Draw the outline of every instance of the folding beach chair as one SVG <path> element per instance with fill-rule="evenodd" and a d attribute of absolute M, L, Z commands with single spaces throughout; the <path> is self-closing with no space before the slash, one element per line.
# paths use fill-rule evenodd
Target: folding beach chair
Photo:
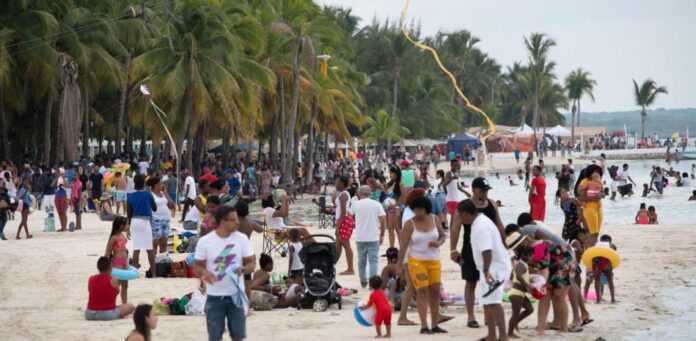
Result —
<path fill-rule="evenodd" d="M 335 215 L 332 211 L 328 210 L 326 203 L 326 197 L 319 197 L 317 205 L 319 206 L 319 216 L 318 220 L 319 222 L 318 226 L 320 229 L 325 228 L 335 228 Z"/>
<path fill-rule="evenodd" d="M 286 230 L 269 229 L 264 220 L 263 228 L 264 226 L 263 239 L 263 253 L 267 254 L 272 256 L 272 252 L 276 252 L 282 256 L 280 257 L 285 257 L 287 255 L 287 251 L 289 247 L 289 242 Z"/>

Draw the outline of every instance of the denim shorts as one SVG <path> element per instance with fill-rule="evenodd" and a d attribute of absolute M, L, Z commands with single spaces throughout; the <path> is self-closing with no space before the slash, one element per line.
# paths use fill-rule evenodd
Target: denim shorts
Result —
<path fill-rule="evenodd" d="M 242 339 L 246 338 L 246 317 L 243 308 L 236 306 L 231 296 L 212 296 L 208 295 L 205 307 L 206 318 L 209 341 L 222 341 L 225 325 L 225 318 L 227 318 L 227 328 L 232 339 Z"/>
<path fill-rule="evenodd" d="M 116 309 L 100 311 L 95 311 L 87 309 L 85 311 L 85 316 L 86 320 L 93 321 L 103 321 L 116 320 L 120 318 L 120 308 L 114 308 Z"/>
<path fill-rule="evenodd" d="M 169 237 L 170 229 L 170 220 L 165 218 L 152 217 L 151 223 L 153 239 L 158 239 L 162 237 L 167 238 Z"/>

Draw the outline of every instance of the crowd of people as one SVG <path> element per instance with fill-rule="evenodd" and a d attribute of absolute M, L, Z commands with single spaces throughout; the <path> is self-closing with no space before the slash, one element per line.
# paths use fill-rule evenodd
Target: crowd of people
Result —
<path fill-rule="evenodd" d="M 505 340 L 518 335 L 519 323 L 537 311 L 538 317 L 534 335 L 545 335 L 550 328 L 561 334 L 580 331 L 593 321 L 584 303 L 594 282 L 597 303 L 601 303 L 604 283 L 608 284 L 612 303 L 616 300 L 612 264 L 602 257 L 594 258 L 592 268 L 586 270 L 584 290 L 580 262 L 584 251 L 595 246 L 616 249 L 609 235 L 602 235 L 602 200 L 633 195 L 637 185 L 631 177 L 628 164 L 607 167 L 604 155 L 577 172 L 571 158 L 555 176 L 558 186 L 555 197 L 565 217 L 560 236 L 545 228 L 547 183 L 546 166 L 530 152 L 517 174 L 528 192 L 529 211 L 520 213 L 517 221 L 504 223 L 499 213 L 500 201 L 487 197 L 491 186 L 485 177 L 474 178 L 468 186 L 459 176 L 468 158 L 447 152 L 449 171 L 438 169 L 440 150 L 418 150 L 413 154 L 396 154 L 386 172 L 370 165 L 366 155 L 336 153 L 333 160 L 314 165 L 312 193 L 325 192 L 330 181 L 335 189 L 330 202 L 336 228 L 336 250 L 347 266 L 340 276 L 358 276 L 361 288 L 373 290 L 369 303 L 376 305 L 379 317 L 375 320 L 378 336 L 388 337 L 392 335 L 390 305 L 399 311 L 397 325 L 419 325 L 421 334 L 447 333 L 440 325 L 454 318 L 441 314 L 442 260 L 448 258 L 439 252 L 449 238 L 449 259 L 459 265 L 465 285 L 466 325 L 470 328 L 481 328 L 473 308 L 478 287 L 488 332 L 485 340 Z M 28 163 L 20 169 L 5 161 L 0 168 L 0 237 L 7 221 L 15 212 L 20 214 L 16 239 L 22 230 L 29 239 L 28 214 L 35 208 L 58 213 L 59 232 L 81 230 L 81 214 L 94 213 L 113 225 L 103 255 L 97 262 L 98 273 L 89 279 L 89 297 L 85 316 L 86 320 L 113 320 L 134 314 L 136 327 L 126 340 L 148 340 L 158 321 L 150 305 L 134 306 L 128 302 L 128 282 L 110 277 L 112 269 L 140 268 L 140 251 L 146 251 L 149 266 L 147 277 L 158 277 L 154 256 L 167 252 L 167 242 L 178 212 L 184 230 L 198 231 L 197 242 L 190 248 L 194 255 L 193 271 L 201 281 L 200 287 L 206 295 L 206 322 L 210 340 L 220 340 L 226 328 L 233 340 L 244 339 L 251 291 L 264 291 L 279 298 L 276 308 L 296 306 L 303 289 L 301 277 L 303 266 L 299 254 L 304 244 L 314 242 L 307 228 L 289 218 L 296 187 L 283 186 L 279 174 L 260 162 L 220 169 L 216 164 L 205 164 L 197 180 L 189 169 L 182 169 L 178 178 L 175 174 L 176 162 L 171 158 L 154 167 L 146 159 L 112 160 L 108 158 L 52 167 Z M 249 202 L 260 199 L 265 225 L 270 229 L 283 232 L 289 240 L 286 291 L 272 284 L 273 258 L 266 254 L 257 254 L 250 241 L 251 233 L 265 231 L 259 222 L 249 219 Z M 686 187 L 695 176 L 655 166 L 649 184 L 644 184 L 643 197 L 663 191 L 668 177 Z M 534 289 L 530 276 L 542 276 L 549 290 L 540 299 L 536 310 L 529 297 Z M 656 209 L 642 204 L 635 218 L 637 224 L 658 224 Z M 502 304 L 506 281 L 512 283 L 508 291 L 513 313 L 507 321 Z M 379 269 L 379 249 L 386 243 L 387 265 Z M 420 321 L 410 321 L 405 313 L 414 304 Z M 554 320 L 548 324 L 547 315 L 553 308 Z M 75 223 L 68 224 L 68 213 L 75 215 Z M 435 166 L 434 178 L 429 173 L 431 164 Z M 381 324 L 387 325 L 386 334 L 381 334 Z M 610 183 L 605 189 L 606 172 Z M 509 177 L 510 186 L 518 185 Z M 120 293 L 121 305 L 115 303 Z"/>

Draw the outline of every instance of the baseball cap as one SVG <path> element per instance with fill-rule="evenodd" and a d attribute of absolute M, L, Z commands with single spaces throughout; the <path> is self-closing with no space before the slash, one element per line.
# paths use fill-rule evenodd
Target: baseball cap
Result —
<path fill-rule="evenodd" d="M 401 161 L 401 165 L 404 166 L 409 166 L 409 161 L 405 159 Z"/>
<path fill-rule="evenodd" d="M 471 186 L 472 188 L 476 188 L 481 189 L 486 191 L 492 189 L 492 187 L 491 187 L 486 179 L 482 177 L 478 177 L 473 180 Z"/>

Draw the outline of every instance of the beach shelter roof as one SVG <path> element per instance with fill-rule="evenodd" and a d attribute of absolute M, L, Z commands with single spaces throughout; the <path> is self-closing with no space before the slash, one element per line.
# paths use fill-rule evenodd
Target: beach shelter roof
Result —
<path fill-rule="evenodd" d="M 449 147 L 457 153 L 459 154 L 463 154 L 464 148 L 467 144 L 468 146 L 473 147 L 479 143 L 479 139 L 476 137 L 467 133 L 462 134 L 449 139 L 447 142 Z"/>
<path fill-rule="evenodd" d="M 510 131 L 512 134 L 520 136 L 523 135 L 533 135 L 534 133 L 533 128 L 526 124 L 525 123 L 522 127 L 518 127 Z"/>
<path fill-rule="evenodd" d="M 572 132 L 565 128 L 560 125 L 558 125 L 553 128 L 547 131 L 546 133 L 553 136 L 570 137 Z"/>

